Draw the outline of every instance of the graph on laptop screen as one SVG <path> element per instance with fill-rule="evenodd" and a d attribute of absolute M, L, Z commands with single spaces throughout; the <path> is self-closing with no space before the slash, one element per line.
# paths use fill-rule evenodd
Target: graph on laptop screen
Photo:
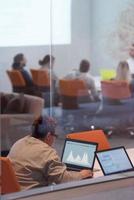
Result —
<path fill-rule="evenodd" d="M 71 141 L 67 141 L 64 149 L 64 152 L 62 160 L 65 163 L 74 165 L 78 165 L 80 166 L 92 168 L 93 163 L 94 159 L 94 154 L 96 150 L 96 145 L 92 144 L 76 142 Z"/>

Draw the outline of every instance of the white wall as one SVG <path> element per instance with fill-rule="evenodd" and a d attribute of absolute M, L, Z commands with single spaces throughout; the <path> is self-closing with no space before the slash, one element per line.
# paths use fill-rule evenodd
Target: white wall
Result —
<path fill-rule="evenodd" d="M 65 46 L 54 46 L 52 47 L 53 51 L 53 54 L 56 55 L 57 61 L 56 62 L 57 70 L 57 74 L 58 72 L 59 76 L 62 76 L 69 72 L 72 68 L 78 68 L 79 63 L 81 59 L 85 58 L 89 59 L 91 58 L 90 51 L 90 42 L 91 36 L 90 31 L 91 33 L 90 26 L 90 14 L 91 16 L 90 7 L 90 0 L 72 0 L 72 40 L 71 45 Z"/>
<path fill-rule="evenodd" d="M 90 25 L 89 21 L 90 19 L 90 0 L 72 0 L 72 19 L 71 23 L 72 33 L 72 40 L 70 45 L 58 45 L 52 46 L 52 52 L 55 57 L 56 57 L 55 70 L 60 77 L 64 76 L 65 74 L 73 68 L 77 68 L 79 63 L 82 58 L 90 58 Z M 8 47 L 2 48 L 4 47 L 0 48 L 0 68 L 1 72 L 0 77 L 0 90 L 3 91 L 11 91 L 11 85 L 9 80 L 5 72 L 5 70 L 10 69 L 11 63 L 12 63 L 12 59 L 14 55 L 21 52 L 25 54 L 27 58 L 28 61 L 27 66 L 29 68 L 34 67 L 38 67 L 38 60 L 42 58 L 45 54 L 48 54 L 50 50 L 50 46 L 33 46 L 31 47 L 14 47 L 6 48 Z"/>
<path fill-rule="evenodd" d="M 56 57 L 55 70 L 57 74 L 61 77 L 65 75 L 69 71 L 73 68 L 77 68 L 81 59 L 86 58 L 90 60 L 92 65 L 91 70 L 93 74 L 98 75 L 101 68 L 113 68 L 115 69 L 120 59 L 126 59 L 128 55 L 126 50 L 123 57 L 115 56 L 122 51 L 118 45 L 119 41 L 119 37 L 120 31 L 123 31 L 122 26 L 124 26 L 120 23 L 121 17 L 121 13 L 127 9 L 129 2 L 133 3 L 133 0 L 72 0 L 72 14 L 71 27 L 72 31 L 71 34 L 71 45 L 58 45 L 52 46 L 52 54 Z M 25 54 L 28 60 L 28 68 L 34 67 L 38 67 L 38 60 L 46 54 L 48 54 L 50 50 L 50 46 L 34 46 L 36 47 L 4 48 L 0 48 L 0 68 L 1 72 L 0 77 L 0 90 L 5 91 L 11 91 L 11 85 L 7 76 L 5 70 L 10 68 L 12 61 L 13 56 L 18 53 L 21 52 Z M 133 38 L 134 32 L 133 28 L 133 32 L 129 33 L 131 39 Z M 134 3 L 130 6 L 134 8 Z M 130 14 L 129 11 L 125 14 Z M 119 42 L 122 44 L 123 40 Z M 113 36 L 116 35 L 116 38 Z"/>
<path fill-rule="evenodd" d="M 129 5 L 130 2 L 131 4 L 131 8 L 133 5 L 133 13 L 134 11 L 134 4 L 133 0 L 93 0 L 92 3 L 92 16 L 91 25 L 92 35 L 91 33 L 92 41 L 92 61 L 94 73 L 99 73 L 101 67 L 102 68 L 112 68 L 116 69 L 118 62 L 122 59 L 126 59 L 128 56 L 128 49 L 130 44 L 134 42 L 131 39 L 132 39 L 134 35 L 134 26 L 133 28 L 133 32 L 128 32 L 129 30 L 127 26 L 129 22 L 122 22 L 121 15 L 123 12 L 125 15 L 126 20 L 130 14 L 129 19 L 131 18 L 131 23 L 133 23 L 132 20 L 132 13 L 129 13 L 128 9 Z M 127 37 L 131 38 L 128 42 L 128 44 L 124 43 L 123 38 L 121 41 L 120 36 L 122 34 L 126 35 L 122 32 L 124 31 L 124 33 L 126 28 L 127 33 L 126 38 L 125 36 L 124 41 Z M 125 47 L 126 44 L 126 49 Z"/>

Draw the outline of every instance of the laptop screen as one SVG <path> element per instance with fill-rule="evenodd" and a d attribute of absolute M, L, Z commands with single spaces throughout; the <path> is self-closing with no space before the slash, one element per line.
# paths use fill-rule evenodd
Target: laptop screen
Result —
<path fill-rule="evenodd" d="M 68 168 L 84 169 L 85 168 L 92 169 L 94 164 L 95 156 L 95 152 L 97 149 L 97 143 L 94 143 L 82 141 L 76 140 L 66 139 L 63 151 L 62 158 L 62 162 L 66 164 Z"/>
<path fill-rule="evenodd" d="M 97 152 L 96 151 L 96 155 L 101 167 L 104 174 L 104 175 L 108 175 L 122 172 L 128 171 L 133 169 L 133 166 L 124 147 L 119 147 L 117 148 L 116 148 L 108 150 Z"/>

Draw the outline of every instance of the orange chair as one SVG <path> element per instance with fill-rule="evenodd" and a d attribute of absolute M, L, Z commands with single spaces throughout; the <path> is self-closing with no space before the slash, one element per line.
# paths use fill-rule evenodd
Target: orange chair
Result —
<path fill-rule="evenodd" d="M 0 157 L 0 159 L 1 173 L 0 177 L 1 193 L 4 194 L 15 192 L 17 192 L 21 190 L 20 186 L 18 182 L 13 169 L 10 161 L 7 157 Z"/>
<path fill-rule="evenodd" d="M 101 130 L 91 130 L 93 131 L 88 131 L 77 133 L 72 133 L 67 135 L 67 138 L 81 140 L 85 141 L 94 142 L 98 143 L 98 150 L 103 150 L 108 149 L 110 148 L 110 144 L 103 131 Z"/>
<path fill-rule="evenodd" d="M 13 92 L 22 93 L 20 92 L 25 93 L 26 91 L 26 83 L 20 71 L 18 70 L 8 70 L 6 71 L 11 82 L 13 88 Z"/>
<path fill-rule="evenodd" d="M 45 107 L 50 107 L 50 103 L 52 103 L 52 105 L 54 105 L 58 104 L 59 99 L 58 98 L 57 91 L 55 85 L 56 81 L 50 78 L 49 74 L 47 70 L 36 69 L 32 69 L 30 70 L 31 72 L 34 84 L 36 88 L 36 95 L 41 97 L 45 99 Z M 52 100 L 51 102 L 51 98 L 50 96 L 52 95 Z M 51 92 L 51 95 L 50 94 Z"/>
<path fill-rule="evenodd" d="M 78 79 L 70 80 L 61 79 L 59 82 L 60 93 L 62 98 L 62 104 L 64 105 L 62 105 L 64 109 L 77 109 L 78 107 L 78 97 L 83 97 L 81 96 L 85 97 L 89 96 L 88 89 L 85 84 L 84 81 Z"/>
<path fill-rule="evenodd" d="M 131 97 L 131 93 L 129 85 L 126 81 L 121 81 L 113 80 L 111 81 L 101 81 L 102 94 L 104 98 L 105 97 L 111 99 L 119 100 L 124 99 Z"/>
<path fill-rule="evenodd" d="M 129 85 L 126 81 L 111 80 L 107 80 L 105 81 L 101 81 L 101 85 L 102 95 L 103 98 L 100 105 L 98 110 L 97 113 L 99 113 L 103 110 L 103 106 L 105 101 L 105 99 L 107 103 L 112 105 L 116 104 L 120 104 L 121 103 L 120 100 L 126 99 L 131 97 L 131 93 Z"/>
<path fill-rule="evenodd" d="M 30 69 L 32 75 L 33 81 L 36 87 L 37 85 L 37 87 L 42 89 L 45 90 L 50 89 L 50 78 L 48 74 L 47 70 L 34 69 Z"/>

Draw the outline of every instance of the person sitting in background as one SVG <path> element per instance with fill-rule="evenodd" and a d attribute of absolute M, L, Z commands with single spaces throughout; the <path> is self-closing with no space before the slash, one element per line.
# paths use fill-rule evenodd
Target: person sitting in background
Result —
<path fill-rule="evenodd" d="M 133 79 L 134 77 L 134 45 L 133 43 L 129 50 L 129 56 L 130 56 L 127 60 L 127 62 L 129 66 L 130 72 L 132 76 Z"/>
<path fill-rule="evenodd" d="M 90 69 L 90 65 L 89 61 L 84 59 L 84 61 L 83 59 L 80 63 L 79 70 L 74 70 L 65 76 L 64 78 L 69 80 L 70 79 L 79 79 L 84 81 L 88 88 L 90 92 L 90 99 L 91 101 L 95 101 L 99 100 L 99 96 L 96 88 L 95 83 L 93 76 L 89 73 Z"/>
<path fill-rule="evenodd" d="M 50 88 L 52 92 L 53 96 L 53 105 L 56 106 L 58 105 L 60 101 L 59 90 L 58 91 L 59 85 L 59 80 L 53 69 L 55 60 L 55 57 L 51 55 L 47 55 L 41 60 L 39 60 L 39 65 L 41 66 L 40 68 L 41 70 L 45 70 L 47 71 L 51 81 L 51 88 Z M 45 95 L 45 99 L 46 99 L 45 101 L 47 106 L 50 106 L 50 93 L 49 93 Z"/>
<path fill-rule="evenodd" d="M 58 78 L 53 69 L 55 60 L 55 57 L 51 55 L 47 55 L 41 60 L 39 60 L 39 65 L 41 66 L 40 69 L 43 70 L 47 70 L 49 75 L 51 74 L 52 79 L 55 83 L 57 87 L 58 83 Z"/>
<path fill-rule="evenodd" d="M 47 186 L 51 184 L 56 183 L 56 184 L 64 182 L 80 180 L 85 178 L 92 177 L 93 173 L 89 170 L 82 170 L 79 172 L 71 171 L 67 171 L 67 169 L 65 165 L 61 162 L 59 157 L 56 151 L 52 146 L 57 135 L 55 133 L 55 129 L 56 125 L 54 120 L 52 118 L 44 117 L 40 116 L 33 124 L 32 129 L 32 134 L 21 139 L 14 144 L 9 153 L 8 158 L 10 159 L 13 166 L 20 185 L 22 189 L 28 189 L 32 188 L 37 187 Z"/>
<path fill-rule="evenodd" d="M 131 73 L 130 72 L 128 63 L 126 61 L 123 61 L 119 62 L 116 72 L 116 80 L 123 80 L 129 82 L 127 83 L 131 83 L 132 78 L 131 77 Z"/>
<path fill-rule="evenodd" d="M 131 91 L 133 94 L 134 90 L 134 82 L 131 75 L 128 63 L 127 61 L 123 61 L 119 62 L 116 72 L 116 78 L 114 79 L 124 81 L 128 82 L 128 83 L 130 86 Z"/>
<path fill-rule="evenodd" d="M 26 86 L 30 87 L 28 86 L 33 86 L 33 82 L 31 77 L 30 75 L 24 68 L 26 65 L 27 60 L 26 59 L 24 55 L 25 54 L 20 53 L 16 55 L 15 55 L 13 59 L 12 69 L 15 70 L 19 70 L 21 73 L 26 83 Z"/>

